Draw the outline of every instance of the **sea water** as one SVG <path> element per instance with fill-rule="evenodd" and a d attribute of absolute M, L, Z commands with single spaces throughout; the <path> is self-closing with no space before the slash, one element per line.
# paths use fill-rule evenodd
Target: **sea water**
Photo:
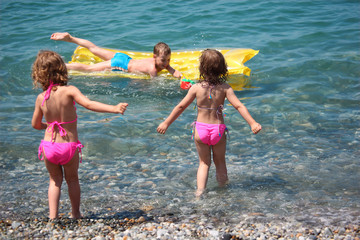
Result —
<path fill-rule="evenodd" d="M 130 104 L 124 115 L 93 113 L 78 105 L 78 124 L 80 139 L 84 146 L 79 172 L 82 194 L 82 211 L 85 217 L 103 217 L 138 209 L 152 209 L 153 215 L 172 215 L 184 222 L 197 219 L 209 224 L 235 224 L 248 217 L 269 222 L 277 220 L 305 224 L 334 224 L 359 223 L 360 177 L 359 151 L 360 131 L 359 87 L 360 67 L 360 1 L 231 1 L 124 1 L 1 1 L 0 6 L 0 125 L 0 218 L 46 217 L 48 176 L 44 163 L 37 158 L 38 145 L 44 133 L 30 127 L 36 96 L 42 91 L 32 87 L 31 66 L 39 49 L 54 50 L 61 54 L 65 61 L 69 61 L 76 45 L 64 42 L 56 42 L 49 39 L 53 32 L 68 32 L 77 37 L 88 39 L 102 47 L 139 51 L 151 51 L 156 42 L 165 41 L 174 50 L 217 48 L 249 48 L 260 50 L 259 54 L 245 64 L 252 69 L 248 87 L 235 93 L 264 129 L 257 135 L 253 135 L 245 121 L 232 106 L 227 105 L 225 121 L 230 131 L 226 157 L 230 184 L 223 189 L 217 187 L 214 164 L 210 171 L 207 192 L 201 200 L 194 199 L 198 158 L 191 136 L 191 124 L 197 114 L 191 106 L 172 124 L 165 135 L 159 135 L 155 129 L 187 92 L 179 88 L 179 82 L 161 77 L 150 79 L 135 79 L 115 77 L 73 76 L 70 83 L 79 88 L 88 98 L 111 104 L 126 102 Z M 60 212 L 70 212 L 70 204 L 64 183 Z"/>

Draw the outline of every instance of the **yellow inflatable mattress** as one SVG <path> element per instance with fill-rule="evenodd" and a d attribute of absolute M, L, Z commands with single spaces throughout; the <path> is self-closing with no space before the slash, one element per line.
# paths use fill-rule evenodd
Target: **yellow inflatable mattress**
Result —
<path fill-rule="evenodd" d="M 199 73 L 198 69 L 199 63 L 199 58 L 201 54 L 201 50 L 185 50 L 183 51 L 172 51 L 171 60 L 170 65 L 175 69 L 181 72 L 187 79 L 196 80 L 199 78 Z M 224 56 L 228 65 L 229 75 L 242 74 L 249 76 L 251 71 L 248 67 L 244 66 L 244 63 L 256 55 L 260 51 L 251 49 L 218 49 Z M 69 63 L 76 62 L 74 63 L 94 64 L 103 61 L 102 59 L 94 55 L 86 48 L 79 46 L 75 49 L 72 59 Z M 70 71 L 70 75 L 81 75 L 110 76 L 116 76 L 130 78 L 149 78 L 149 75 L 121 72 L 123 71 L 113 71 L 91 72 Z M 139 52 L 111 49 L 107 49 L 116 52 L 122 52 L 134 59 L 153 58 L 153 52 Z M 159 76 L 163 76 L 167 78 L 174 78 L 165 69 L 159 73 Z"/>

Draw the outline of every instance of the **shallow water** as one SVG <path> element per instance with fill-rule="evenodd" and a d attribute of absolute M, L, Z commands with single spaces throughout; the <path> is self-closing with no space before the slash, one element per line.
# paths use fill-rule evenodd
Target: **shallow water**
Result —
<path fill-rule="evenodd" d="M 360 177 L 359 154 L 360 128 L 359 89 L 360 5 L 359 1 L 298 1 L 294 2 L 272 1 L 263 2 L 243 1 L 236 3 L 230 0 L 217 2 L 199 1 L 165 1 L 154 7 L 151 1 L 139 1 L 120 4 L 115 1 L 98 2 L 74 1 L 49 2 L 1 1 L 0 70 L 0 181 L 0 218 L 31 216 L 38 217 L 47 216 L 47 174 L 44 164 L 37 159 L 37 147 L 44 133 L 31 128 L 31 120 L 35 99 L 40 90 L 31 88 L 31 65 L 39 49 L 49 49 L 59 52 L 68 62 L 76 45 L 48 40 L 52 32 L 67 31 L 76 36 L 88 39 L 101 46 L 128 50 L 149 51 L 159 41 L 167 42 L 173 50 L 213 48 L 251 48 L 260 50 L 259 54 L 245 64 L 252 69 L 249 87 L 236 93 L 257 121 L 263 125 L 263 132 L 253 136 L 246 123 L 231 106 L 226 106 L 226 123 L 230 130 L 231 138 L 227 145 L 227 161 L 230 183 L 226 189 L 218 189 L 213 165 L 210 174 L 207 194 L 199 201 L 195 200 L 193 194 L 196 187 L 197 153 L 191 138 L 191 123 L 196 116 L 192 107 L 188 108 L 163 136 L 156 133 L 156 127 L 186 93 L 179 88 L 178 82 L 170 79 L 140 79 L 88 77 L 72 77 L 72 83 L 91 99 L 109 103 L 128 102 L 129 106 L 124 116 L 94 113 L 78 106 L 80 140 L 85 146 L 79 172 L 82 191 L 82 211 L 85 216 L 111 216 L 115 212 L 152 207 L 154 214 L 173 214 L 183 221 L 198 219 L 216 224 L 235 224 L 244 218 L 252 216 L 261 221 L 289 221 L 315 225 L 359 223 Z M 64 183 L 61 201 L 62 212 L 69 212 L 70 206 Z"/>

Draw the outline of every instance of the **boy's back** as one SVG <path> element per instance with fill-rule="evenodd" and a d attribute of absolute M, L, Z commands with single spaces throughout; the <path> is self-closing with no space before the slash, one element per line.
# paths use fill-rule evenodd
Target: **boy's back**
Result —
<path fill-rule="evenodd" d="M 128 67 L 129 72 L 147 73 L 148 74 L 152 77 L 153 77 L 157 75 L 157 71 L 155 66 L 155 62 L 153 58 L 149 58 L 145 59 L 134 59 L 130 60 Z"/>

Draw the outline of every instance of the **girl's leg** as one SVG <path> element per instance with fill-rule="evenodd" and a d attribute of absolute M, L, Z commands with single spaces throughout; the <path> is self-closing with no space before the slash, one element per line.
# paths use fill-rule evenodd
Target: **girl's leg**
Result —
<path fill-rule="evenodd" d="M 63 165 L 65 174 L 65 178 L 68 186 L 68 192 L 72 207 L 72 213 L 71 217 L 76 219 L 81 218 L 80 207 L 80 201 L 81 193 L 78 175 L 79 159 L 79 155 L 78 150 L 74 155 L 74 156 L 67 164 Z"/>
<path fill-rule="evenodd" d="M 217 144 L 212 147 L 213 155 L 213 160 L 216 167 L 216 178 L 220 187 L 221 187 L 225 186 L 228 181 L 227 170 L 225 158 L 226 148 L 226 137 L 225 133 L 224 133 L 221 139 Z"/>
<path fill-rule="evenodd" d="M 87 48 L 95 55 L 101 58 L 106 61 L 110 60 L 114 57 L 115 53 L 115 52 L 110 51 L 99 47 L 91 42 L 87 40 L 78 38 L 72 36 L 68 33 L 53 33 L 51 37 L 52 40 L 57 40 L 69 42 L 74 43 L 83 47 Z"/>
<path fill-rule="evenodd" d="M 208 178 L 208 173 L 210 168 L 211 162 L 211 147 L 208 145 L 203 143 L 200 138 L 196 130 L 195 131 L 195 142 L 199 157 L 199 165 L 197 173 L 197 189 L 196 196 L 199 197 L 204 191 L 206 187 Z"/>
<path fill-rule="evenodd" d="M 47 170 L 48 170 L 50 179 L 48 191 L 49 212 L 49 218 L 52 219 L 58 218 L 58 213 L 60 196 L 61 194 L 61 187 L 63 179 L 63 174 L 62 167 L 58 165 L 54 164 L 50 162 L 45 158 L 45 163 Z"/>

